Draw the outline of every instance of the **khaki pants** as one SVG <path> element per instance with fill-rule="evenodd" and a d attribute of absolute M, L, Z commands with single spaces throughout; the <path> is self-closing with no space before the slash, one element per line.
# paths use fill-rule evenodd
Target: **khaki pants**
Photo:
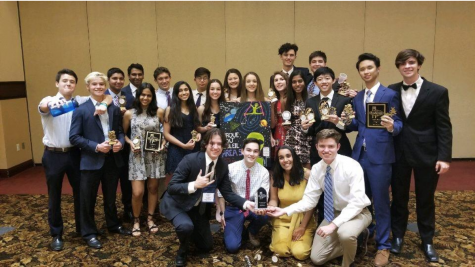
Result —
<path fill-rule="evenodd" d="M 343 256 L 342 266 L 349 266 L 354 260 L 357 248 L 357 237 L 362 231 L 370 225 L 372 217 L 369 211 L 365 208 L 362 212 L 349 221 L 344 223 L 331 234 L 325 238 L 315 234 L 310 257 L 313 263 L 317 265 L 322 265 L 328 261 L 340 256 Z M 318 227 L 318 228 L 329 224 L 327 220 L 324 220 Z M 340 213 L 339 211 L 335 211 L 335 219 Z"/>

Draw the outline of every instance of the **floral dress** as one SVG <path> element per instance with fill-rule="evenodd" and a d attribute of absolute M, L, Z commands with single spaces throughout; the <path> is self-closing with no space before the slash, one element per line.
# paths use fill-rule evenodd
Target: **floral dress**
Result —
<path fill-rule="evenodd" d="M 292 115 L 291 120 L 291 124 L 290 128 L 287 132 L 284 144 L 289 146 L 293 148 L 303 164 L 310 163 L 310 145 L 311 137 L 307 136 L 303 131 L 301 127 L 300 112 L 305 110 L 305 102 L 301 100 L 296 100 L 292 106 L 290 111 Z"/>

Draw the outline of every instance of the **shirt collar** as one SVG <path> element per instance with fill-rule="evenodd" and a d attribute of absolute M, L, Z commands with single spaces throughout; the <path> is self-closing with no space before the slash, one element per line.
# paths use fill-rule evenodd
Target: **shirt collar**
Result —
<path fill-rule="evenodd" d="M 168 92 L 170 92 L 171 88 L 170 88 L 167 90 L 163 90 L 162 88 L 158 87 L 159 88 L 155 91 L 159 94 L 167 95 L 165 94 Z"/>
<path fill-rule="evenodd" d="M 135 92 L 137 89 L 137 87 L 131 83 L 129 85 L 131 89 L 132 92 Z"/>
<path fill-rule="evenodd" d="M 294 70 L 294 66 L 291 67 L 293 68 L 288 71 L 286 71 L 282 69 L 282 71 L 290 76 L 290 75 Z"/>
<path fill-rule="evenodd" d="M 215 168 L 218 159 L 214 160 L 211 159 L 205 151 L 206 166 L 207 168 L 208 166 L 211 162 L 214 162 L 214 166 Z M 209 173 L 209 170 L 208 171 Z"/>
<path fill-rule="evenodd" d="M 416 83 L 417 87 L 417 89 L 421 88 L 423 81 L 422 77 L 419 75 L 419 76 L 415 83 Z M 409 85 L 407 84 L 406 84 L 403 80 L 403 85 Z"/>
<path fill-rule="evenodd" d="M 245 170 L 249 169 L 250 170 L 252 171 L 255 167 L 257 163 L 258 164 L 256 161 L 253 166 L 250 168 L 247 167 L 244 161 L 244 159 L 242 159 L 241 162 L 242 168 Z"/>
<path fill-rule="evenodd" d="M 339 158 L 341 157 L 338 153 L 332 163 L 328 165 L 328 164 L 325 163 L 324 166 L 326 171 L 327 166 L 330 166 L 332 171 L 335 171 L 338 165 Z"/>
<path fill-rule="evenodd" d="M 113 99 L 114 96 L 120 97 L 121 95 L 121 91 L 117 94 L 116 94 L 109 88 L 107 89 Z"/>
<path fill-rule="evenodd" d="M 334 95 L 334 91 L 333 88 L 327 96 L 323 96 L 321 93 L 321 97 L 322 99 L 326 97 L 327 99 L 328 97 L 330 104 L 332 100 Z"/>
<path fill-rule="evenodd" d="M 368 89 L 368 88 L 365 89 L 365 93 L 367 93 L 368 90 L 371 91 L 373 96 L 375 95 L 377 91 L 381 84 L 380 83 L 379 81 L 378 83 L 373 86 L 373 87 Z"/>

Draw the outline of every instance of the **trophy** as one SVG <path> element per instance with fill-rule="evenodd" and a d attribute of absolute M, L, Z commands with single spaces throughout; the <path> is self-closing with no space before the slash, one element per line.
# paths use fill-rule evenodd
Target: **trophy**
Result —
<path fill-rule="evenodd" d="M 325 120 L 328 119 L 328 115 L 332 115 L 330 113 L 330 106 L 327 101 L 323 101 L 320 103 L 319 110 L 319 111 L 321 115 L 321 120 Z"/>
<path fill-rule="evenodd" d="M 348 82 L 344 81 L 345 82 L 340 83 L 340 88 L 338 90 L 338 94 L 343 95 L 341 96 L 346 96 L 348 95 L 348 91 L 350 88 L 350 84 Z"/>
<path fill-rule="evenodd" d="M 271 99 L 271 103 L 273 103 L 279 100 L 277 98 L 275 92 L 272 88 L 269 88 L 268 93 L 269 98 Z"/>
<path fill-rule="evenodd" d="M 126 97 L 122 95 L 119 99 L 120 109 L 122 111 L 126 110 Z"/>
<path fill-rule="evenodd" d="M 315 115 L 312 108 L 306 108 L 304 112 L 301 113 L 300 119 L 303 120 L 309 120 L 308 124 L 309 123 L 314 123 L 315 121 Z"/>
<path fill-rule="evenodd" d="M 161 148 L 162 137 L 162 133 L 160 132 L 146 131 L 145 140 L 144 150 L 146 151 L 153 152 L 159 152 Z"/>
<path fill-rule="evenodd" d="M 117 139 L 116 136 L 115 131 L 111 130 L 113 131 L 109 131 L 108 134 L 109 141 L 109 145 L 115 145 L 117 143 Z"/>
<path fill-rule="evenodd" d="M 211 114 L 210 118 L 210 122 L 213 124 L 210 126 L 215 127 L 217 127 L 217 124 L 216 126 L 215 121 L 216 119 L 214 114 Z"/>
<path fill-rule="evenodd" d="M 194 130 L 191 132 L 192 136 L 192 140 L 196 142 L 198 141 L 197 134 L 199 133 L 195 130 Z"/>
<path fill-rule="evenodd" d="M 256 207 L 258 209 L 266 209 L 267 207 L 267 191 L 262 187 L 261 187 L 257 190 L 255 199 L 257 200 Z"/>
<path fill-rule="evenodd" d="M 343 126 L 351 124 L 353 118 L 355 118 L 353 110 L 351 104 L 346 104 L 348 105 L 345 105 L 344 109 L 342 113 L 343 113 L 346 115 L 345 119 L 340 120 L 339 123 L 342 127 Z"/>
<path fill-rule="evenodd" d="M 386 114 L 387 108 L 387 103 L 366 103 L 366 127 L 369 128 L 375 128 L 384 129 L 385 127 L 381 125 L 381 117 Z"/>
<path fill-rule="evenodd" d="M 390 113 L 384 113 L 385 116 L 391 117 L 397 114 L 396 113 L 395 107 L 392 107 L 389 112 Z"/>
<path fill-rule="evenodd" d="M 291 115 L 290 111 L 286 111 L 282 112 L 282 117 L 285 121 L 281 124 L 285 126 L 291 125 L 290 118 L 291 120 Z"/>
<path fill-rule="evenodd" d="M 139 136 L 135 136 L 133 140 L 132 139 L 133 146 L 133 150 L 135 150 L 140 149 L 141 145 L 141 140 Z"/>

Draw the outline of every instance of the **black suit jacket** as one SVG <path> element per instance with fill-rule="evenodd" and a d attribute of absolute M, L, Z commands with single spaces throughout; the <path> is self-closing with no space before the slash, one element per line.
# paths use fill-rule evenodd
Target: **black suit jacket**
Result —
<path fill-rule="evenodd" d="M 409 115 L 407 118 L 403 108 L 403 102 L 400 98 L 400 108 L 401 112 L 400 116 L 403 122 L 403 128 L 401 133 L 395 137 L 395 144 L 396 160 L 405 157 L 408 163 L 413 166 L 434 166 L 437 161 L 451 162 L 452 154 L 452 127 L 449 115 L 449 103 L 448 90 L 444 87 L 428 81 L 424 79 L 419 94 Z M 402 82 L 388 86 L 399 93 L 401 99 Z M 415 90 L 411 88 L 407 90 Z"/>
<path fill-rule="evenodd" d="M 313 74 L 310 73 L 308 69 L 309 68 L 297 67 L 294 66 L 294 70 L 292 71 L 297 71 L 297 70 L 302 72 L 305 80 L 307 86 L 310 82 L 314 81 L 313 80 Z M 270 76 L 270 81 L 269 86 L 272 87 L 273 79 L 273 75 Z"/>
<path fill-rule="evenodd" d="M 202 195 L 202 189 L 198 189 L 193 193 L 189 195 L 188 188 L 188 183 L 195 181 L 200 171 L 200 169 L 203 176 L 206 170 L 206 161 L 205 152 L 196 152 L 185 156 L 179 164 L 175 171 L 166 191 L 164 194 L 160 203 L 160 211 L 168 220 L 172 220 L 176 216 L 181 213 L 190 211 Z M 229 174 L 228 165 L 219 156 L 215 168 L 216 185 L 225 199 L 227 201 L 233 205 L 242 209 L 245 199 L 237 195 L 232 191 L 231 184 L 228 176 Z M 205 214 L 209 217 L 212 204 L 208 204 L 207 209 Z"/>
<path fill-rule="evenodd" d="M 312 126 L 308 130 L 307 135 L 312 137 L 311 146 L 311 152 L 310 156 L 312 165 L 316 163 L 321 159 L 319 156 L 315 147 L 315 136 L 320 130 L 327 129 L 334 129 L 342 135 L 340 141 L 340 149 L 338 153 L 346 156 L 351 157 L 352 151 L 351 145 L 345 131 L 340 129 L 333 123 L 321 120 L 321 116 L 319 112 L 319 106 L 321 99 L 321 93 L 311 98 L 306 100 L 306 107 L 312 108 L 315 114 L 315 121 Z M 340 118 L 345 105 L 351 104 L 351 98 L 337 94 L 335 91 L 332 100 L 331 106 L 336 108 L 337 114 Z"/>

